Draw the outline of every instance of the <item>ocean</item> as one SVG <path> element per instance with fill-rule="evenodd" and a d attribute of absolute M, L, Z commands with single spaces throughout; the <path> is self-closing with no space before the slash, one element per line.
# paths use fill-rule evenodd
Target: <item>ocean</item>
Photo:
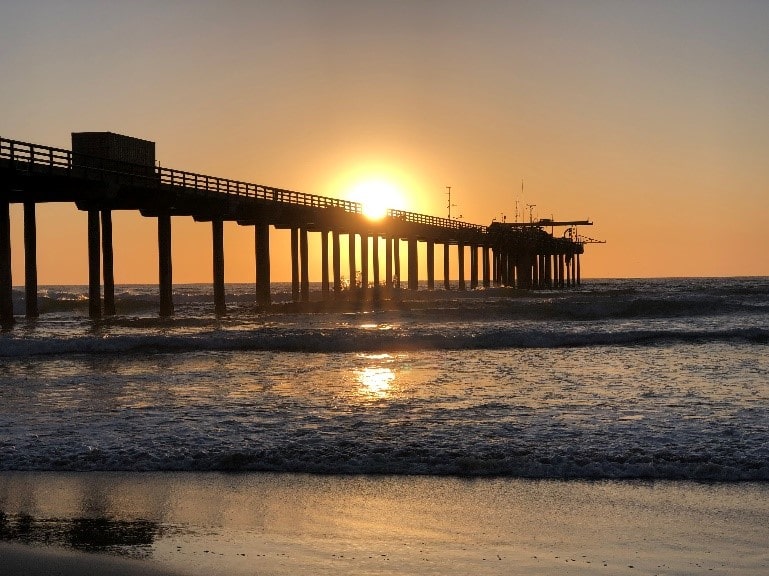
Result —
<path fill-rule="evenodd" d="M 93 323 L 87 316 L 87 287 L 41 286 L 39 320 L 19 322 L 0 336 L 0 471 L 93 471 L 243 471 L 323 474 L 613 480 L 769 481 L 769 277 L 589 280 L 571 290 L 518 292 L 499 289 L 405 293 L 396 307 L 299 313 L 277 307 L 269 312 L 254 307 L 253 285 L 227 285 L 228 316 L 215 318 L 211 285 L 174 286 L 175 317 L 157 318 L 157 286 L 117 286 L 117 316 Z M 290 300 L 290 285 L 273 285 L 276 301 Z M 23 314 L 23 290 L 14 291 L 17 314 Z"/>

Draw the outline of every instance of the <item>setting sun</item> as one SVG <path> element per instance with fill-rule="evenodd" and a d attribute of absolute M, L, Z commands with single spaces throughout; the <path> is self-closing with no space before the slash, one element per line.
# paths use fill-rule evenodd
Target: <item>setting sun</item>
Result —
<path fill-rule="evenodd" d="M 363 207 L 363 214 L 369 218 L 374 219 L 385 217 L 387 209 L 404 209 L 404 198 L 397 186 L 387 181 L 371 179 L 359 182 L 352 187 L 348 196 L 350 200 L 361 203 Z"/>

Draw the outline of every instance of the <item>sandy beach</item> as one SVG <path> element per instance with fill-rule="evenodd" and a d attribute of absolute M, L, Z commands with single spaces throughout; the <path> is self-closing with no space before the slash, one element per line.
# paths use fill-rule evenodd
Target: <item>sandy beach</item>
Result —
<path fill-rule="evenodd" d="M 590 574 L 743 575 L 765 573 L 769 567 L 768 543 L 769 487 L 761 484 L 697 484 L 681 482 L 579 482 L 419 477 L 338 477 L 280 474 L 122 473 L 26 473 L 0 473 L 0 500 L 2 513 L 0 558 L 7 574 L 249 574 Z"/>

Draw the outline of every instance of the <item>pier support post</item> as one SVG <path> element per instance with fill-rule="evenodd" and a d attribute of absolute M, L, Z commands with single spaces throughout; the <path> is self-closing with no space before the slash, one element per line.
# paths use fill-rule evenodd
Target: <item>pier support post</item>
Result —
<path fill-rule="evenodd" d="M 301 273 L 301 302 L 309 302 L 309 257 L 308 236 L 308 232 L 306 228 L 300 228 L 300 251 Z"/>
<path fill-rule="evenodd" d="M 462 291 L 466 290 L 465 275 L 464 265 L 465 247 L 463 243 L 459 242 L 457 246 L 458 250 L 458 267 L 459 269 L 458 274 L 459 278 L 458 289 Z"/>
<path fill-rule="evenodd" d="M 100 247 L 100 211 L 95 209 L 89 209 L 88 214 L 88 260 L 89 264 L 88 268 L 89 272 L 89 316 L 93 319 L 97 319 L 101 317 L 101 273 L 100 260 L 101 256 Z"/>
<path fill-rule="evenodd" d="M 400 238 L 397 237 L 393 239 L 393 248 L 394 266 L 395 288 L 400 289 L 401 285 L 401 277 L 400 254 Z"/>
<path fill-rule="evenodd" d="M 532 285 L 532 271 L 531 254 L 526 253 L 519 256 L 516 267 L 517 285 L 518 289 L 531 289 Z"/>
<path fill-rule="evenodd" d="M 332 233 L 332 259 L 334 283 L 334 293 L 338 296 L 341 292 L 342 287 L 341 280 L 341 265 L 340 242 L 340 233 L 335 229 Z"/>
<path fill-rule="evenodd" d="M 385 269 L 385 285 L 387 290 L 390 291 L 393 287 L 393 247 L 394 239 L 386 235 L 385 240 L 385 258 L 386 262 Z"/>
<path fill-rule="evenodd" d="M 115 299 L 114 264 L 113 241 L 111 210 L 101 210 L 101 220 L 102 228 L 101 232 L 102 254 L 103 272 L 102 270 L 103 282 L 103 293 L 104 314 L 111 316 L 116 315 Z"/>
<path fill-rule="evenodd" d="M 498 271 L 499 277 L 499 281 L 501 286 L 508 286 L 507 256 L 506 252 L 501 252 L 498 256 L 498 265 L 499 269 Z"/>
<path fill-rule="evenodd" d="M 290 231 L 291 253 L 291 267 L 292 289 L 292 301 L 295 302 L 299 301 L 300 295 L 299 262 L 299 232 L 298 228 L 291 228 Z"/>
<path fill-rule="evenodd" d="M 549 264 L 551 268 L 551 273 L 552 281 L 550 287 L 553 288 L 557 288 L 558 284 L 558 264 L 557 255 L 553 254 L 548 256 Z"/>
<path fill-rule="evenodd" d="M 491 254 L 492 268 L 491 272 L 493 285 L 496 287 L 501 284 L 499 276 L 499 256 L 498 251 L 492 249 Z"/>
<path fill-rule="evenodd" d="M 171 230 L 171 218 L 170 214 L 160 214 L 158 218 L 159 278 L 160 312 L 160 317 L 167 317 L 173 315 L 174 311 L 172 292 L 172 269 Z"/>
<path fill-rule="evenodd" d="M 426 250 L 427 268 L 427 284 L 428 290 L 434 290 L 434 283 L 435 269 L 434 262 L 435 242 L 429 239 L 426 244 L 427 252 Z"/>
<path fill-rule="evenodd" d="M 565 255 L 561 253 L 558 257 L 559 259 L 559 288 L 564 288 L 565 284 Z"/>
<path fill-rule="evenodd" d="M 498 262 L 499 270 L 500 285 L 505 287 L 509 286 L 508 282 L 509 278 L 508 257 L 507 253 L 508 252 L 504 251 L 500 253 Z"/>
<path fill-rule="evenodd" d="M 10 203 L 6 201 L 0 201 L 0 325 L 5 328 L 13 325 L 14 321 L 13 306 L 12 283 L 11 248 L 10 219 Z"/>
<path fill-rule="evenodd" d="M 349 272 L 349 289 L 351 293 L 355 293 L 357 281 L 356 258 L 356 235 L 354 232 L 350 231 L 348 235 L 348 250 Z"/>
<path fill-rule="evenodd" d="M 488 245 L 484 245 L 482 248 L 482 263 L 483 285 L 484 288 L 490 288 L 491 284 L 490 270 L 489 259 L 490 253 L 490 249 Z"/>
<path fill-rule="evenodd" d="M 36 318 L 39 316 L 38 303 L 38 286 L 36 236 L 36 207 L 34 202 L 25 202 L 23 207 L 24 211 L 24 236 L 25 258 L 25 296 L 26 318 Z"/>
<path fill-rule="evenodd" d="M 270 272 L 270 247 L 269 224 L 257 224 L 255 228 L 256 279 L 256 300 L 259 305 L 270 305 L 271 301 L 270 286 L 271 281 Z"/>
<path fill-rule="evenodd" d="M 407 243 L 408 259 L 408 289 L 414 291 L 418 290 L 418 256 L 417 239 L 412 237 L 408 239 Z"/>
<path fill-rule="evenodd" d="M 548 286 L 550 288 L 557 287 L 557 260 L 555 255 L 548 255 L 546 265 L 549 269 L 548 273 L 550 278 Z"/>
<path fill-rule="evenodd" d="M 539 255 L 538 256 L 538 270 L 539 274 L 538 279 L 539 288 L 543 289 L 547 289 L 547 280 L 546 276 L 547 268 L 547 257 L 544 253 Z"/>
<path fill-rule="evenodd" d="M 369 279 L 369 259 L 368 255 L 369 251 L 369 243 L 370 237 L 364 232 L 361 236 L 361 284 L 360 289 L 364 295 L 368 289 Z"/>
<path fill-rule="evenodd" d="M 212 222 L 212 240 L 213 262 L 213 274 L 214 306 L 216 315 L 222 315 L 226 314 L 225 290 L 224 254 L 223 237 L 223 221 L 215 218 Z"/>
<path fill-rule="evenodd" d="M 576 283 L 577 285 L 581 285 L 581 272 L 580 255 L 578 252 L 576 255 Z"/>
<path fill-rule="evenodd" d="M 443 246 L 444 251 L 443 254 L 443 262 L 444 284 L 444 289 L 448 291 L 451 289 L 450 278 L 450 246 L 447 241 Z"/>
<path fill-rule="evenodd" d="M 373 281 L 373 285 L 375 294 L 379 294 L 380 284 L 380 268 L 379 245 L 379 234 L 374 234 L 372 238 L 372 259 Z"/>
<path fill-rule="evenodd" d="M 471 266 L 470 275 L 471 277 L 470 282 L 470 286 L 471 290 L 477 289 L 478 285 L 478 245 L 470 245 L 470 268 Z"/>
<path fill-rule="evenodd" d="M 558 254 L 553 254 L 554 278 L 554 288 L 558 289 L 561 285 L 562 279 L 562 273 L 560 255 Z"/>
<path fill-rule="evenodd" d="M 324 229 L 320 231 L 321 237 L 321 285 L 322 299 L 325 300 L 329 298 L 330 291 L 329 266 L 329 257 L 328 253 L 329 243 L 329 231 Z"/>

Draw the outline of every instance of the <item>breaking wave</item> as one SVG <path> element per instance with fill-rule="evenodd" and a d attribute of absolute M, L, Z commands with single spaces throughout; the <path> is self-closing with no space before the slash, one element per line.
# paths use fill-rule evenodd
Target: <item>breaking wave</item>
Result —
<path fill-rule="evenodd" d="M 638 329 L 622 330 L 614 328 L 605 331 L 583 330 L 560 331 L 544 328 L 509 329 L 503 328 L 475 329 L 466 334 L 459 330 L 443 331 L 414 328 L 405 329 L 379 326 L 372 329 L 342 328 L 305 329 L 299 328 L 268 328 L 245 331 L 224 330 L 182 335 L 119 335 L 25 338 L 0 337 L 0 357 L 20 357 L 46 355 L 199 352 L 212 351 L 266 351 L 322 353 L 345 352 L 387 352 L 433 350 L 453 350 L 523 348 L 561 348 L 599 346 L 633 346 L 654 345 L 667 342 L 690 343 L 738 342 L 762 345 L 769 344 L 769 329 L 759 327 L 751 328 L 689 330 L 685 329 Z"/>

